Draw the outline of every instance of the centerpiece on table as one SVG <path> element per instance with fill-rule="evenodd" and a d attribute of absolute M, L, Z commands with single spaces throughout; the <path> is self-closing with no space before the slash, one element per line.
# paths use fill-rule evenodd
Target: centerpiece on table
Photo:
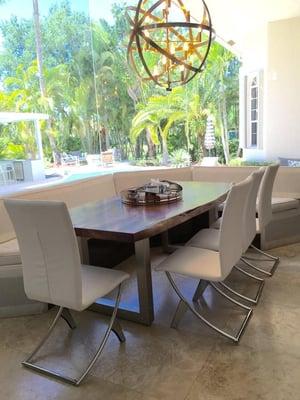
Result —
<path fill-rule="evenodd" d="M 140 187 L 130 188 L 121 192 L 121 198 L 123 203 L 131 205 L 154 205 L 167 204 L 173 202 L 178 201 L 182 199 L 182 186 L 176 183 L 165 180 L 160 181 L 160 180 L 151 179 L 150 182 Z"/>

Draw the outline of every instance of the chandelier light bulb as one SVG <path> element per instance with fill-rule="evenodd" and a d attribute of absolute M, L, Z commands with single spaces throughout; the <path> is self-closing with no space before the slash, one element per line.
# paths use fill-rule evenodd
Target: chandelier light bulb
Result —
<path fill-rule="evenodd" d="M 186 41 L 183 46 L 183 50 L 186 51 L 190 50 L 189 49 L 189 45 Z"/>
<path fill-rule="evenodd" d="M 190 14 L 183 0 L 139 0 L 137 6 L 127 7 L 127 17 L 130 24 L 131 30 L 127 54 L 129 64 L 142 81 L 152 81 L 170 91 L 173 87 L 186 84 L 203 70 L 205 62 L 209 53 L 214 33 L 208 8 L 204 0 L 199 0 L 199 14 L 196 18 Z"/>
<path fill-rule="evenodd" d="M 171 55 L 175 54 L 175 48 L 174 44 L 171 44 L 170 47 L 170 54 L 173 54 Z"/>
<path fill-rule="evenodd" d="M 157 65 L 156 65 L 153 70 L 153 72 L 154 76 L 158 76 L 159 74 L 159 70 Z"/>

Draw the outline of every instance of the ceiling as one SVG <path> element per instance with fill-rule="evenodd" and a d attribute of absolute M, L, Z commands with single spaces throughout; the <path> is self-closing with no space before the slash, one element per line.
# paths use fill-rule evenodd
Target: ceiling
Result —
<path fill-rule="evenodd" d="M 265 45 L 266 39 L 267 26 L 268 22 L 300 16 L 300 0 L 209 0 L 205 0 L 210 11 L 214 27 L 218 36 L 222 38 L 225 42 L 231 41 L 235 41 L 234 51 L 243 56 L 248 52 L 252 52 L 254 44 L 258 55 L 259 55 L 262 47 Z M 191 15 L 196 16 L 199 9 L 199 0 L 186 0 L 191 10 Z"/>

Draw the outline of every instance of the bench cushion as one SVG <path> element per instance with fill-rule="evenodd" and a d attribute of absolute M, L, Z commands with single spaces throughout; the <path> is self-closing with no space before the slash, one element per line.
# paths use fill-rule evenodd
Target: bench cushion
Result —
<path fill-rule="evenodd" d="M 285 198 L 273 197 L 272 200 L 272 212 L 275 213 L 286 211 L 299 208 L 299 204 L 300 206 L 299 200 L 291 198 Z"/>
<path fill-rule="evenodd" d="M 12 265 L 0 266 L 0 318 L 14 317 L 28 315 L 39 314 L 48 310 L 48 306 L 47 304 L 34 301 L 27 298 L 24 290 L 22 268 L 22 264 L 17 265 Z"/>
<path fill-rule="evenodd" d="M 0 266 L 5 266 L 21 264 L 21 258 L 18 244 L 17 239 L 13 239 L 3 243 L 0 243 Z"/>

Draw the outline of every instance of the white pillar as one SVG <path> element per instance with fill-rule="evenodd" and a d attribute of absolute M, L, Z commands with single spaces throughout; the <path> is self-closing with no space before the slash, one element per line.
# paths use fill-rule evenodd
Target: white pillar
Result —
<path fill-rule="evenodd" d="M 37 145 L 38 153 L 38 158 L 41 160 L 43 160 L 43 152 L 42 139 L 40 127 L 39 122 L 39 120 L 34 120 L 35 134 L 36 141 Z"/>

